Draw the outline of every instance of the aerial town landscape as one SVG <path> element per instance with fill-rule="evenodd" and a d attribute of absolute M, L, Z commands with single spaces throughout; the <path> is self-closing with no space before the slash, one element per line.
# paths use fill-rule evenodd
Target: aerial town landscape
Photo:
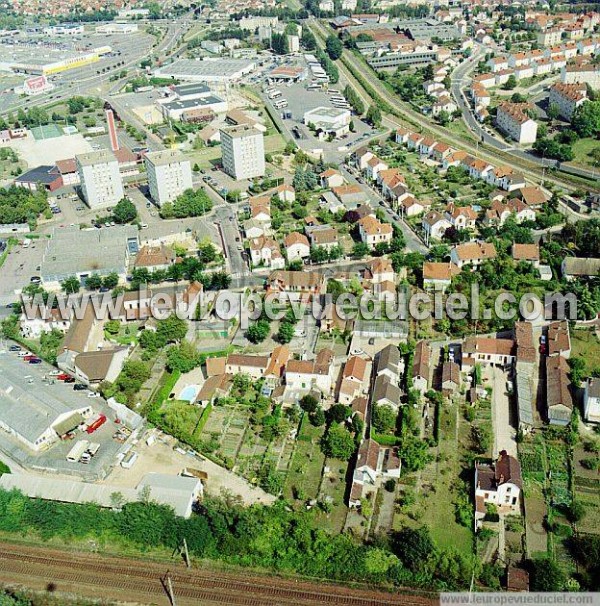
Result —
<path fill-rule="evenodd" d="M 453 591 L 468 605 L 476 593 L 600 593 L 600 486 L 600 6 L 598 2 L 546 0 L 184 0 L 0 0 L 0 605 L 11 606 L 98 604 L 382 605 L 437 604 Z"/>

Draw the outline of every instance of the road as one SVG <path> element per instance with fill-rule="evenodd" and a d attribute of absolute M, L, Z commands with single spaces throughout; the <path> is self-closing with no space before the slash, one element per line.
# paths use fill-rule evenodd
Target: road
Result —
<path fill-rule="evenodd" d="M 340 167 L 343 175 L 348 183 L 360 186 L 373 202 L 374 208 L 382 211 L 390 223 L 397 225 L 404 235 L 406 242 L 406 248 L 412 252 L 418 252 L 425 255 L 428 254 L 428 249 L 409 226 L 404 221 L 395 218 L 393 212 L 386 202 L 383 206 L 379 203 L 383 201 L 379 192 L 363 181 L 359 182 L 354 174 L 345 167 Z"/>
<path fill-rule="evenodd" d="M 347 49 L 343 49 L 343 59 L 336 63 L 340 71 L 346 75 L 350 72 L 344 61 L 350 65 L 354 71 L 360 74 L 376 92 L 377 96 L 397 111 L 401 118 L 389 115 L 386 117 L 398 127 L 405 127 L 414 128 L 415 123 L 422 133 L 427 132 L 439 140 L 483 159 L 495 165 L 502 163 L 523 174 L 534 183 L 551 182 L 568 192 L 577 189 L 572 185 L 561 175 L 546 174 L 546 166 L 550 161 L 545 161 L 525 152 L 519 152 L 512 149 L 504 151 L 497 145 L 497 140 L 489 144 L 494 149 L 486 150 L 487 140 L 481 147 L 463 139 L 442 126 L 432 122 L 388 90 L 383 82 L 378 79 L 374 71 Z M 309 28 L 315 35 L 320 44 L 324 47 L 324 41 L 330 32 L 325 26 L 313 17 L 306 21 Z M 590 184 L 589 189 L 600 192 L 600 184 Z M 591 178 L 592 173 L 588 171 L 577 171 Z"/>

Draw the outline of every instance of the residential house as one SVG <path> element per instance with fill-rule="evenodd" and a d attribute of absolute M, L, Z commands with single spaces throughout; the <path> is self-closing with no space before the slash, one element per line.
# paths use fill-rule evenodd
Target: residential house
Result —
<path fill-rule="evenodd" d="M 513 339 L 470 336 L 465 339 L 462 350 L 462 365 L 463 369 L 473 367 L 477 364 L 507 367 L 513 363 L 515 358 L 515 343 Z"/>
<path fill-rule="evenodd" d="M 446 209 L 445 213 L 445 217 L 456 230 L 471 229 L 475 229 L 478 213 L 471 207 L 461 207 L 457 206 L 453 203 L 450 203 Z"/>
<path fill-rule="evenodd" d="M 442 373 L 441 382 L 442 392 L 448 396 L 458 390 L 461 382 L 460 377 L 460 367 L 454 361 L 445 361 L 442 366 Z"/>
<path fill-rule="evenodd" d="M 368 273 L 373 284 L 377 284 L 388 281 L 394 282 L 396 276 L 390 259 L 385 257 L 379 257 L 369 262 L 368 269 Z"/>
<path fill-rule="evenodd" d="M 455 246 L 451 251 L 451 261 L 461 270 L 466 264 L 475 267 L 479 266 L 484 262 L 496 258 L 496 249 L 492 243 L 482 242 L 470 242 Z"/>
<path fill-rule="evenodd" d="M 460 273 L 460 269 L 452 262 L 424 262 L 422 270 L 423 276 L 423 288 L 426 290 L 431 289 L 445 291 L 451 284 L 452 278 Z"/>
<path fill-rule="evenodd" d="M 412 217 L 421 215 L 431 206 L 431 202 L 425 200 L 419 201 L 409 194 L 401 200 L 398 205 L 398 208 L 403 217 Z"/>
<path fill-rule="evenodd" d="M 380 243 L 388 243 L 392 240 L 393 234 L 393 229 L 390 224 L 381 222 L 373 216 L 368 216 L 358 220 L 359 232 L 361 241 L 367 244 L 369 248 L 373 248 Z"/>
<path fill-rule="evenodd" d="M 249 375 L 253 380 L 257 380 L 263 377 L 269 365 L 270 361 L 269 356 L 248 355 L 238 354 L 231 354 L 227 356 L 225 373 L 233 375 L 242 374 Z"/>
<path fill-rule="evenodd" d="M 407 145 L 408 141 L 409 138 L 412 133 L 406 129 L 402 128 L 398 128 L 395 134 L 395 142 L 402 145 Z"/>
<path fill-rule="evenodd" d="M 379 375 L 375 380 L 372 393 L 372 403 L 374 406 L 379 405 L 387 405 L 397 411 L 401 405 L 401 399 L 402 393 L 399 386 L 395 383 L 386 375 Z"/>
<path fill-rule="evenodd" d="M 306 394 L 315 389 L 319 390 L 322 394 L 327 395 L 331 393 L 333 382 L 333 352 L 329 349 L 323 349 L 317 353 L 316 359 L 312 361 L 302 360 L 289 360 L 286 366 L 285 375 L 286 388 L 294 392 L 300 394 Z"/>
<path fill-rule="evenodd" d="M 357 207 L 348 211 L 345 215 L 344 218 L 347 222 L 352 223 L 358 223 L 362 219 L 370 216 L 375 217 L 375 214 L 372 208 L 367 204 L 362 204 Z"/>
<path fill-rule="evenodd" d="M 388 165 L 386 164 L 376 156 L 371 157 L 366 164 L 365 172 L 367 179 L 372 181 L 376 181 L 379 172 L 388 168 Z"/>
<path fill-rule="evenodd" d="M 513 216 L 518 224 L 523 223 L 525 221 L 535 221 L 536 216 L 535 211 L 524 202 L 516 198 L 508 200 L 497 200 L 493 202 L 491 206 L 486 212 L 484 222 L 491 225 L 502 226 L 509 217 Z"/>
<path fill-rule="evenodd" d="M 425 233 L 425 241 L 427 245 L 432 240 L 441 240 L 447 231 L 452 225 L 443 215 L 436 211 L 430 211 L 422 218 L 422 227 Z"/>
<path fill-rule="evenodd" d="M 322 188 L 328 188 L 339 187 L 343 186 L 345 181 L 343 176 L 340 171 L 331 168 L 326 170 L 320 174 L 320 182 Z"/>
<path fill-rule="evenodd" d="M 428 390 L 431 371 L 431 349 L 426 341 L 419 341 L 416 346 L 413 358 L 412 377 L 412 387 L 423 394 Z"/>
<path fill-rule="evenodd" d="M 146 269 L 150 271 L 159 271 L 166 270 L 176 262 L 176 255 L 172 249 L 161 244 L 157 246 L 152 246 L 146 245 L 141 247 L 136 257 L 134 265 L 135 269 Z"/>
<path fill-rule="evenodd" d="M 364 393 L 366 373 L 367 369 L 367 361 L 363 358 L 356 356 L 350 356 L 345 364 L 340 383 L 338 393 L 338 402 L 349 406 L 355 399 Z"/>
<path fill-rule="evenodd" d="M 530 263 L 536 268 L 539 266 L 540 258 L 539 244 L 523 244 L 515 243 L 512 247 L 512 257 L 517 262 L 525 262 Z"/>
<path fill-rule="evenodd" d="M 535 210 L 539 209 L 549 200 L 549 196 L 538 187 L 534 186 L 525 186 L 527 187 L 522 187 L 515 191 L 515 197 L 526 203 L 531 209 Z"/>
<path fill-rule="evenodd" d="M 261 267 L 276 269 L 283 269 L 285 266 L 285 261 L 279 247 L 279 245 L 273 238 L 261 236 L 261 237 L 250 240 L 249 245 L 251 261 L 254 268 Z"/>
<path fill-rule="evenodd" d="M 326 279 L 320 274 L 315 272 L 293 271 L 277 270 L 271 273 L 267 281 L 267 289 L 273 292 L 300 293 L 308 295 L 316 295 L 320 294 L 324 291 Z"/>
<path fill-rule="evenodd" d="M 205 408 L 208 404 L 212 404 L 216 399 L 227 396 L 231 389 L 233 382 L 233 375 L 223 373 L 209 376 L 203 384 L 196 398 L 196 402 Z"/>
<path fill-rule="evenodd" d="M 367 164 L 369 160 L 375 156 L 367 147 L 361 147 L 355 152 L 353 157 L 356 165 L 361 172 L 366 170 Z"/>
<path fill-rule="evenodd" d="M 437 162 L 442 163 L 444 159 L 450 155 L 453 151 L 452 148 L 444 143 L 438 142 L 433 146 L 431 153 L 431 158 Z"/>
<path fill-rule="evenodd" d="M 476 526 L 479 527 L 487 512 L 486 506 L 489 504 L 497 507 L 499 512 L 505 514 L 520 514 L 520 495 L 523 485 L 520 465 L 518 460 L 503 450 L 496 461 L 492 465 L 475 463 L 475 474 Z"/>
<path fill-rule="evenodd" d="M 337 187 L 332 187 L 332 191 L 334 194 L 346 208 L 350 209 L 355 208 L 368 200 L 368 194 L 358 185 L 344 185 Z"/>
<path fill-rule="evenodd" d="M 403 363 L 399 349 L 395 346 L 390 344 L 381 350 L 376 357 L 376 377 L 385 376 L 395 383 L 398 383 L 403 372 Z"/>
<path fill-rule="evenodd" d="M 310 245 L 308 239 L 305 235 L 298 232 L 291 232 L 285 236 L 284 243 L 286 250 L 286 254 L 288 261 L 300 260 L 309 257 L 310 253 Z"/>
<path fill-rule="evenodd" d="M 570 370 L 566 358 L 560 355 L 546 358 L 546 386 L 547 412 L 548 422 L 552 425 L 566 426 L 570 423 L 573 411 L 573 400 L 570 392 L 568 375 Z"/>
<path fill-rule="evenodd" d="M 337 230 L 329 225 L 321 225 L 311 228 L 307 228 L 306 231 L 310 240 L 311 246 L 316 247 L 324 248 L 328 251 L 339 245 L 339 242 Z"/>
<path fill-rule="evenodd" d="M 19 329 L 22 336 L 27 339 L 39 339 L 45 333 L 49 333 L 55 330 L 65 333 L 69 330 L 71 323 L 70 317 L 62 317 L 67 314 L 62 314 L 60 309 L 56 308 L 42 310 L 36 306 L 32 306 L 32 310 L 36 313 L 30 314 L 22 313 L 19 320 Z"/>
<path fill-rule="evenodd" d="M 547 352 L 549 356 L 555 356 L 559 355 L 569 359 L 571 352 L 571 341 L 568 321 L 564 320 L 550 323 L 547 329 Z"/>
<path fill-rule="evenodd" d="M 591 378 L 586 381 L 584 389 L 583 407 L 584 413 L 584 420 L 589 423 L 593 423 L 600 424 L 600 380 L 596 378 Z"/>
<path fill-rule="evenodd" d="M 472 158 L 467 167 L 469 172 L 469 176 L 473 179 L 477 180 L 481 180 L 486 179 L 487 174 L 492 171 L 494 167 L 488 163 L 482 160 L 476 158 Z"/>

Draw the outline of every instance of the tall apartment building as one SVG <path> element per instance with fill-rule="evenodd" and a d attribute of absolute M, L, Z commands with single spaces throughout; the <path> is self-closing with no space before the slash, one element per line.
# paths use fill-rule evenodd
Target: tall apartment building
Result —
<path fill-rule="evenodd" d="M 521 144 L 535 143 L 537 136 L 537 124 L 526 112 L 534 107 L 528 103 L 519 103 L 505 102 L 497 107 L 496 126 L 510 138 Z"/>
<path fill-rule="evenodd" d="M 242 125 L 231 128 L 221 129 L 222 162 L 224 171 L 237 180 L 259 177 L 265 175 L 265 158 L 263 133 L 248 125 Z"/>
<path fill-rule="evenodd" d="M 172 201 L 188 189 L 192 188 L 192 174 L 190 162 L 178 150 L 161 150 L 145 154 L 145 164 L 147 173 L 149 189 L 152 200 L 159 206 Z"/>
<path fill-rule="evenodd" d="M 118 160 L 110 150 L 99 150 L 76 156 L 77 171 L 79 175 L 84 200 L 90 208 L 95 208 L 113 206 L 124 197 L 124 192 L 120 173 Z"/>

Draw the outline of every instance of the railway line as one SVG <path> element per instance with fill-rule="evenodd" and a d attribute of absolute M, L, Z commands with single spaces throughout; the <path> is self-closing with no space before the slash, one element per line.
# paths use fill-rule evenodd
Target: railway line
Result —
<path fill-rule="evenodd" d="M 356 57 L 348 50 L 344 48 L 342 58 L 336 64 L 345 77 L 351 76 L 355 80 L 352 70 L 347 67 L 346 62 L 355 70 L 361 73 L 369 85 L 375 92 L 377 96 L 395 110 L 395 115 L 388 114 L 384 116 L 388 121 L 396 127 L 406 127 L 414 129 L 417 124 L 420 134 L 428 134 L 456 148 L 462 149 L 471 154 L 496 164 L 500 163 L 507 165 L 521 173 L 535 183 L 547 182 L 552 183 L 566 191 L 574 191 L 579 185 L 572 183 L 567 174 L 554 175 L 525 158 L 513 156 L 509 153 L 490 148 L 486 145 L 478 145 L 460 138 L 444 128 L 429 121 L 385 88 L 371 69 L 359 63 Z M 332 32 L 316 19 L 312 18 L 306 23 L 315 36 L 320 46 L 324 49 L 326 37 Z M 588 182 L 587 187 L 595 192 L 599 190 L 597 183 Z M 365 91 L 374 103 L 375 99 Z"/>
<path fill-rule="evenodd" d="M 264 606 L 269 604 L 285 606 L 308 606 L 329 604 L 344 606 L 429 606 L 437 602 L 435 594 L 389 593 L 367 589 L 357 589 L 329 584 L 302 580 L 263 577 L 252 573 L 244 574 L 209 570 L 195 567 L 188 569 L 179 562 L 167 564 L 89 553 L 63 551 L 55 549 L 0 543 L 0 583 L 26 586 L 36 589 L 51 589 L 56 592 L 73 593 L 117 600 L 135 601 L 146 604 L 170 604 L 164 584 L 168 572 L 178 606 L 190 604 L 227 604 L 243 606 Z"/>

